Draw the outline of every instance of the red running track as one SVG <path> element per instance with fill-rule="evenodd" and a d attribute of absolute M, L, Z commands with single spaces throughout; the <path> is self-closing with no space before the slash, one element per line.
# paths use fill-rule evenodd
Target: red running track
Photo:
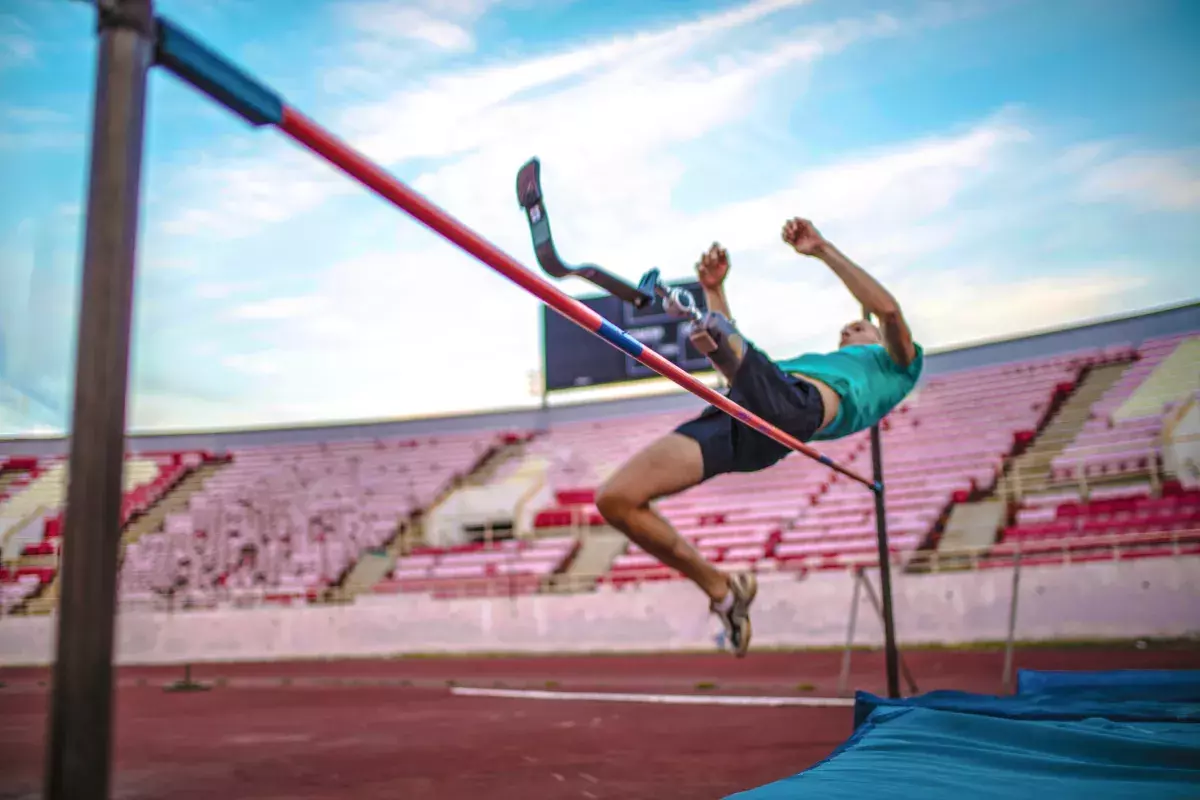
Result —
<path fill-rule="evenodd" d="M 716 798 L 795 773 L 826 756 L 851 733 L 851 712 L 844 708 L 756 708 L 519 700 L 451 696 L 447 680 L 475 686 L 575 690 L 747 693 L 831 696 L 834 692 L 840 653 L 757 653 L 742 662 L 720 655 L 619 657 L 615 656 L 472 659 L 421 659 L 221 665 L 195 668 L 194 679 L 226 678 L 226 684 L 204 693 L 163 693 L 159 685 L 180 676 L 179 668 L 126 668 L 119 671 L 113 796 L 128 798 L 293 798 L 297 800 L 335 798 L 546 798 Z M 0 798 L 39 797 L 48 695 L 46 670 L 4 669 L 0 676 L 9 685 L 0 691 Z M 1200 652 L 1193 648 L 1142 650 L 1026 650 L 1018 653 L 1017 666 L 1047 669 L 1198 668 Z M 944 688 L 999 692 L 1000 652 L 909 651 L 906 655 L 923 691 Z M 854 687 L 881 691 L 882 653 L 855 653 Z M 318 683 L 333 678 L 375 680 L 375 685 L 339 686 Z"/>

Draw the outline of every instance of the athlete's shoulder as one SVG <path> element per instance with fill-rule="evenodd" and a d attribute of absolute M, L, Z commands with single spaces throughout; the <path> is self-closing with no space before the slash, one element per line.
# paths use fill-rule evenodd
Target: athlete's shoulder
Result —
<path fill-rule="evenodd" d="M 922 347 L 914 342 L 915 358 L 906 366 L 901 365 L 893 358 L 884 345 L 880 344 L 862 345 L 862 356 L 871 358 L 882 372 L 902 375 L 914 380 L 918 378 L 923 368 L 924 362 L 924 352 Z"/>

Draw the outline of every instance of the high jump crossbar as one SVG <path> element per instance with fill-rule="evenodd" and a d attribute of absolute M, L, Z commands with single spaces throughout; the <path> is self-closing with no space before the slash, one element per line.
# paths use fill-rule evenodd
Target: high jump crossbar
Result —
<path fill-rule="evenodd" d="M 280 96 L 167 19 L 154 15 L 154 0 L 96 0 L 98 45 L 70 448 L 56 648 L 44 770 L 44 796 L 50 800 L 102 800 L 110 795 L 113 658 L 129 357 L 148 70 L 162 66 L 258 128 L 270 124 L 565 316 L 676 384 L 765 435 L 871 489 L 879 502 L 884 486 L 840 464 L 726 398 L 544 280 L 285 103 Z"/>

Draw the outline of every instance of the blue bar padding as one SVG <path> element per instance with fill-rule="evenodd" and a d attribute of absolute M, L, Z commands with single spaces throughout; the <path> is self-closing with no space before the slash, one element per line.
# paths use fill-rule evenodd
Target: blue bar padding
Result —
<path fill-rule="evenodd" d="M 622 350 L 635 357 L 640 356 L 644 349 L 644 345 L 616 326 L 606 320 L 602 320 L 601 325 L 597 332 L 601 337 L 614 344 Z"/>
<path fill-rule="evenodd" d="M 1077 697 L 1095 696 L 1107 700 L 1151 700 L 1165 702 L 1183 702 L 1200 703 L 1200 670 L 1154 670 L 1062 671 L 1039 671 L 1018 669 L 1017 690 L 1018 695 L 1049 695 Z"/>
<path fill-rule="evenodd" d="M 255 126 L 280 124 L 283 116 L 283 102 L 280 96 L 167 19 L 159 17 L 157 21 L 157 37 L 156 62 L 241 116 Z"/>
<path fill-rule="evenodd" d="M 877 494 L 884 492 L 884 486 L 882 482 L 876 481 L 872 487 L 873 492 Z"/>

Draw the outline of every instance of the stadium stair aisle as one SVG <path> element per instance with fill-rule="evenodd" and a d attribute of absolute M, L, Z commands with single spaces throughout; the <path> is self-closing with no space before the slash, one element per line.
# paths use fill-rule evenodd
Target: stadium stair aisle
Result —
<path fill-rule="evenodd" d="M 626 549 L 628 542 L 625 536 L 618 531 L 608 527 L 589 529 L 580 539 L 580 548 L 574 558 L 559 576 L 551 576 L 548 582 L 550 590 L 559 592 L 588 591 L 594 588 L 600 575 L 609 572 L 615 559 Z"/>
<path fill-rule="evenodd" d="M 1045 491 L 1049 484 L 1051 464 L 1080 432 L 1090 417 L 1092 406 L 1122 378 L 1132 362 L 1127 360 L 1119 363 L 1096 366 L 1086 372 L 1079 384 L 1024 452 L 1017 456 L 1001 480 L 996 493 L 1000 498 Z"/>
<path fill-rule="evenodd" d="M 1143 473 L 1156 467 L 1161 454 L 1159 440 L 1164 415 L 1168 409 L 1162 405 L 1152 413 L 1136 417 L 1124 417 L 1120 412 L 1130 399 L 1165 361 L 1171 360 L 1184 374 L 1184 385 L 1190 379 L 1193 392 L 1197 387 L 1200 363 L 1190 361 L 1199 354 L 1189 345 L 1184 349 L 1186 365 L 1171 357 L 1187 340 L 1196 338 L 1193 333 L 1146 340 L 1138 348 L 1138 359 L 1104 395 L 1093 404 L 1090 417 L 1076 437 L 1051 463 L 1051 481 L 1056 485 L 1109 481 Z M 1160 387 L 1183 391 L 1182 387 L 1174 381 L 1156 382 Z M 1159 401 L 1166 402 L 1174 398 L 1149 392 Z M 1135 405 L 1144 408 L 1143 401 Z"/>
<path fill-rule="evenodd" d="M 168 515 L 185 510 L 191 497 L 202 489 L 206 481 L 228 464 L 229 459 L 204 462 L 187 473 L 184 478 L 142 514 L 131 520 L 126 526 L 122 536 L 123 545 L 128 545 L 137 541 L 146 534 L 160 532 Z"/>
<path fill-rule="evenodd" d="M 954 569 L 969 569 L 972 565 L 973 556 L 985 553 L 995 544 L 999 530 L 1004 526 L 1008 517 L 1008 506 L 1000 499 L 990 498 L 972 502 L 955 504 L 952 508 L 943 533 L 936 546 L 937 555 L 934 565 L 937 570 Z"/>
<path fill-rule="evenodd" d="M 19 480 L 10 487 L 12 491 L 9 497 L 0 504 L 0 555 L 6 561 L 15 561 L 22 553 L 25 546 L 41 539 L 40 519 L 63 501 L 66 478 L 66 460 L 59 459 L 42 463 L 30 471 L 26 480 Z"/>
<path fill-rule="evenodd" d="M 1200 335 L 1182 341 L 1166 356 L 1113 414 L 1114 421 L 1119 422 L 1161 414 L 1166 404 L 1180 401 L 1200 389 Z"/>
<path fill-rule="evenodd" d="M 352 602 L 356 596 L 371 591 L 391 574 L 397 562 L 397 557 L 391 552 L 390 546 L 376 551 L 369 551 L 361 555 L 351 568 L 339 586 L 335 587 L 331 593 L 331 599 L 340 602 Z"/>
<path fill-rule="evenodd" d="M 487 538 L 489 529 L 496 538 L 531 535 L 534 514 L 527 507 L 544 494 L 546 465 L 538 459 L 527 456 L 526 445 L 529 435 L 514 435 L 463 477 L 460 482 L 439 499 L 414 522 L 409 544 L 442 547 L 457 545 L 478 538 Z"/>

